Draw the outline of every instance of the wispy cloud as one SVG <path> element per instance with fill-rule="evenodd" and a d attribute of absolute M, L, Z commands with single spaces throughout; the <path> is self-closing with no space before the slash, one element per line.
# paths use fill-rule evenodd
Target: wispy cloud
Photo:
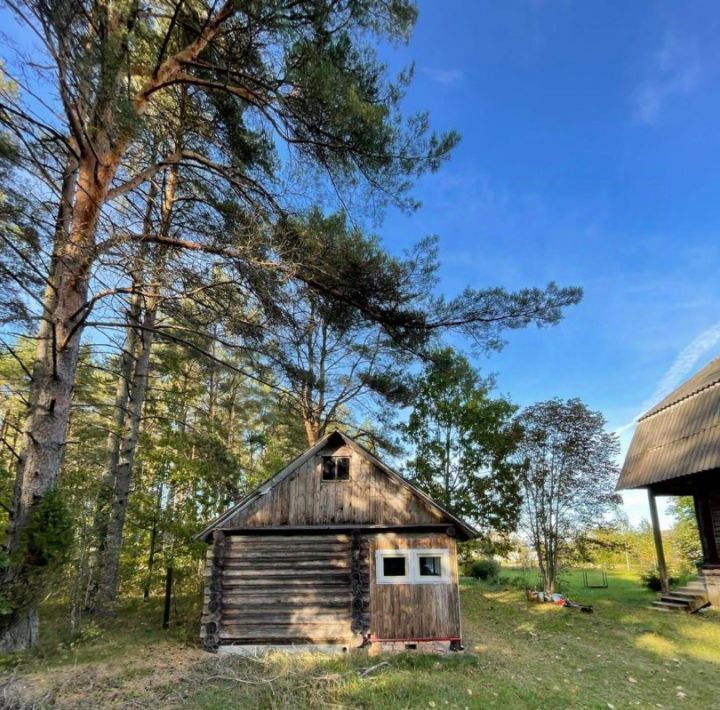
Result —
<path fill-rule="evenodd" d="M 700 358 L 720 343 L 720 321 L 702 332 L 689 343 L 677 356 L 670 367 L 662 376 L 653 393 L 641 406 L 637 415 L 632 420 L 616 430 L 616 434 L 621 434 L 633 427 L 638 417 L 660 401 L 682 383 L 694 369 Z"/>
<path fill-rule="evenodd" d="M 693 40 L 679 36 L 672 32 L 667 32 L 660 49 L 653 55 L 647 77 L 634 96 L 633 118 L 639 123 L 650 124 L 655 123 L 660 117 L 662 111 L 669 102 L 678 97 L 689 95 L 699 88 L 703 73 L 703 65 L 697 44 Z"/>
<path fill-rule="evenodd" d="M 420 67 L 420 71 L 433 81 L 440 84 L 447 85 L 453 84 L 460 81 L 463 77 L 463 72 L 459 69 L 452 69 L 428 67 Z"/>

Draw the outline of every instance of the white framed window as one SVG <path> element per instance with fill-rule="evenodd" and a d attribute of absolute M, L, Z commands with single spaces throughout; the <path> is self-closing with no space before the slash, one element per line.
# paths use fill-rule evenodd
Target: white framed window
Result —
<path fill-rule="evenodd" d="M 445 584 L 450 582 L 449 550 L 445 548 L 429 549 L 385 549 L 376 551 L 376 584 Z"/>

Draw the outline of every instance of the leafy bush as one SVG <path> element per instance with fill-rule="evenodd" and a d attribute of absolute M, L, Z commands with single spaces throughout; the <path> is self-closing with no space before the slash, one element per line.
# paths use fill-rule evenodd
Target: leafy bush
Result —
<path fill-rule="evenodd" d="M 660 576 L 656 568 L 650 568 L 641 574 L 642 585 L 655 592 L 661 592 L 662 586 Z M 671 586 L 677 584 L 678 580 L 677 577 L 671 576 L 669 578 L 669 582 Z"/>
<path fill-rule="evenodd" d="M 5 584 L 0 595 L 0 622 L 3 627 L 12 623 L 12 618 L 24 610 L 31 609 L 53 586 L 62 567 L 67 561 L 71 553 L 73 541 L 73 520 L 65 501 L 56 487 L 48 490 L 42 498 L 31 505 L 19 548 L 12 561 L 4 552 L 0 558 L 0 567 L 8 567 L 11 561 L 18 565 L 19 571 L 11 581 Z"/>
<path fill-rule="evenodd" d="M 470 567 L 470 576 L 485 581 L 492 581 L 498 579 L 500 572 L 500 564 L 496 561 L 490 558 L 486 558 L 473 561 Z"/>

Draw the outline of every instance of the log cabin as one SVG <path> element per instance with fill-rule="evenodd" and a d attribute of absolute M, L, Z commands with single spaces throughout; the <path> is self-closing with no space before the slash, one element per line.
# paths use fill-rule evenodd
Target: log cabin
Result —
<path fill-rule="evenodd" d="M 718 357 L 668 395 L 639 418 L 617 485 L 618 490 L 643 489 L 647 490 L 662 592 L 653 605 L 659 609 L 693 611 L 709 603 L 720 609 L 720 359 Z M 698 568 L 699 577 L 683 588 L 670 590 L 656 499 L 660 496 L 689 496 L 693 498 L 703 556 Z"/>
<path fill-rule="evenodd" d="M 400 650 L 450 651 L 462 649 L 456 542 L 476 538 L 478 532 L 431 499 L 347 435 L 334 430 L 204 529 L 197 537 L 208 544 L 204 580 L 204 600 L 201 635 L 206 650 L 231 650 L 260 646 L 313 645 L 345 650 L 361 647 L 370 653 Z"/>

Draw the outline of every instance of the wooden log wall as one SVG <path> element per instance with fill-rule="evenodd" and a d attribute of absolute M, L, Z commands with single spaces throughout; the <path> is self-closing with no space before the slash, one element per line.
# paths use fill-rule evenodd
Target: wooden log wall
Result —
<path fill-rule="evenodd" d="M 457 561 L 455 539 L 448 534 L 434 533 L 331 534 L 313 535 L 237 535 L 216 531 L 212 545 L 208 550 L 202 634 L 206 648 L 213 650 L 222 644 L 291 644 L 296 643 L 341 644 L 354 647 L 380 639 L 418 640 L 459 638 L 461 634 Z M 403 584 L 376 584 L 375 553 L 379 549 L 448 549 L 451 580 L 446 583 Z"/>
<path fill-rule="evenodd" d="M 230 644 L 351 643 L 353 618 L 352 543 L 350 535 L 331 535 L 253 536 L 227 535 L 222 576 L 222 613 L 219 625 L 219 643 Z"/>

